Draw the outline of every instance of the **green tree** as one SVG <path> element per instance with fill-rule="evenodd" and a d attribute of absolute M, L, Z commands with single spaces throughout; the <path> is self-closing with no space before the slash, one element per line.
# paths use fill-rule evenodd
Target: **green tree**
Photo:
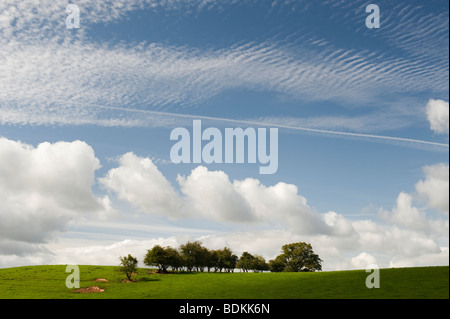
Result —
<path fill-rule="evenodd" d="M 217 251 L 213 250 L 208 250 L 208 259 L 206 267 L 207 267 L 207 271 L 210 272 L 211 269 L 216 267 L 216 266 L 218 262 L 218 256 Z"/>
<path fill-rule="evenodd" d="M 176 249 L 171 247 L 167 247 L 166 250 L 168 257 L 169 266 L 175 271 L 180 270 L 184 265 L 184 260 L 182 256 L 179 251 L 179 250 Z"/>
<path fill-rule="evenodd" d="M 275 268 L 280 267 L 280 265 L 283 265 L 283 271 L 289 272 L 310 271 L 318 271 L 322 270 L 322 261 L 317 254 L 315 254 L 313 250 L 311 245 L 303 242 L 284 245 L 282 248 L 282 254 L 275 259 L 277 260 L 272 263 L 272 269 L 275 265 Z"/>
<path fill-rule="evenodd" d="M 231 250 L 227 248 L 224 248 L 226 255 L 226 257 L 225 268 L 227 272 L 234 272 L 234 270 L 238 261 L 239 257 L 234 254 L 233 254 Z"/>
<path fill-rule="evenodd" d="M 285 268 L 284 259 L 281 255 L 279 256 L 277 256 L 274 260 L 270 260 L 269 263 L 269 270 L 272 272 L 283 272 Z"/>
<path fill-rule="evenodd" d="M 255 257 L 249 253 L 247 252 L 243 252 L 237 263 L 237 268 L 242 269 L 243 272 L 249 272 L 247 271 L 254 268 L 253 266 Z"/>
<path fill-rule="evenodd" d="M 138 260 L 134 257 L 129 254 L 125 257 L 120 257 L 121 265 L 121 271 L 124 272 L 128 280 L 132 281 L 131 276 L 136 270 L 137 268 Z"/>
<path fill-rule="evenodd" d="M 263 256 L 257 255 L 253 255 L 253 261 L 251 265 L 251 270 L 252 268 L 254 272 L 260 272 L 269 270 L 269 266 Z"/>
<path fill-rule="evenodd" d="M 205 267 L 207 267 L 209 263 L 210 252 L 204 247 L 203 247 L 201 242 L 196 241 L 194 242 L 189 242 L 185 244 L 180 246 L 180 250 L 184 260 L 184 264 L 188 271 L 192 271 L 195 270 L 199 271 L 203 271 Z"/>
<path fill-rule="evenodd" d="M 144 259 L 144 264 L 148 266 L 157 266 L 160 272 L 167 272 L 168 267 L 172 267 L 172 269 L 176 269 L 182 267 L 182 262 L 181 257 L 178 251 L 171 247 L 166 247 L 164 248 L 156 244 L 151 250 L 148 250 L 146 255 Z"/>
<path fill-rule="evenodd" d="M 232 253 L 232 252 L 229 248 L 225 247 L 225 248 L 218 250 L 215 251 L 216 257 L 217 259 L 215 267 L 215 271 L 218 272 L 216 271 L 222 272 L 222 270 L 224 270 L 228 272 L 233 272 L 236 267 L 236 265 L 238 261 L 238 257 Z"/>

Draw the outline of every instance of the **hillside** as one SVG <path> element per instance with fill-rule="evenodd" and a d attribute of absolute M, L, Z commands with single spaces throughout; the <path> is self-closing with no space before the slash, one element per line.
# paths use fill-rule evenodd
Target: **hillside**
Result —
<path fill-rule="evenodd" d="M 381 269 L 380 276 L 381 287 L 377 289 L 369 289 L 364 285 L 368 275 L 364 270 L 306 273 L 191 273 L 159 275 L 141 267 L 133 277 L 136 282 L 124 282 L 125 276 L 118 271 L 118 267 L 104 266 L 80 266 L 80 288 L 99 287 L 90 289 L 96 293 L 81 293 L 66 287 L 66 277 L 70 274 L 65 272 L 65 264 L 57 266 L 34 266 L 0 269 L 0 299 L 26 298 L 31 299 L 76 299 L 80 298 L 91 299 L 200 299 L 300 299 L 304 298 L 313 299 L 363 299 L 418 298 L 449 299 L 449 267 L 425 267 L 415 268 Z"/>

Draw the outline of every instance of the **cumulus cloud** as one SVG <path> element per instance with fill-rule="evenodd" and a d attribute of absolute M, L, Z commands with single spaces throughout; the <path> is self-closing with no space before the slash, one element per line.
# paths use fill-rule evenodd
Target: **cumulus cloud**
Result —
<path fill-rule="evenodd" d="M 432 264 L 436 262 L 441 265 L 445 265 L 445 256 L 448 256 L 448 246 L 449 224 L 448 219 L 443 215 L 433 218 L 429 208 L 435 208 L 448 213 L 448 166 L 444 164 L 440 164 L 433 166 L 425 167 L 426 179 L 419 181 L 416 185 L 417 194 L 402 192 L 398 195 L 396 204 L 391 211 L 380 209 L 380 215 L 389 225 L 383 225 L 377 224 L 372 221 L 357 221 L 352 224 L 361 237 L 361 245 L 367 249 L 372 249 L 376 251 L 383 251 L 391 256 L 390 266 L 404 266 Z M 417 207 L 416 203 L 420 202 L 420 198 L 425 198 L 427 202 L 425 207 Z"/>
<path fill-rule="evenodd" d="M 176 246 L 188 240 L 200 240 L 210 249 L 229 247 L 237 254 L 248 251 L 262 255 L 269 259 L 279 254 L 281 246 L 289 242 L 305 241 L 310 243 L 325 262 L 324 269 L 344 269 L 363 268 L 376 262 L 381 267 L 418 264 L 445 264 L 444 256 L 448 256 L 448 218 L 431 218 L 427 211 L 429 207 L 449 209 L 444 194 L 448 179 L 448 166 L 441 164 L 424 168 L 425 179 L 416 184 L 417 194 L 400 193 L 392 210 L 380 210 L 383 223 L 372 220 L 352 220 L 334 211 L 320 213 L 310 207 L 305 197 L 301 195 L 297 186 L 281 182 L 268 187 L 256 179 L 231 180 L 224 171 L 211 171 L 202 166 L 193 169 L 188 176 L 177 176 L 179 194 L 150 158 L 140 157 L 130 152 L 119 157 L 118 167 L 110 169 L 98 182 L 115 196 L 94 197 L 91 188 L 95 181 L 94 172 L 101 166 L 92 148 L 84 142 L 42 143 L 36 147 L 2 138 L 0 142 L 0 158 L 3 164 L 0 168 L 0 252 L 2 263 L 13 265 L 32 263 L 68 263 L 117 264 L 117 257 L 131 253 L 142 258 L 146 250 L 157 244 Z M 182 219 L 210 221 L 232 225 L 234 230 L 189 237 L 195 231 L 186 228 L 185 237 L 180 237 L 180 228 L 174 234 L 169 227 L 165 238 L 123 240 L 113 244 L 82 246 L 48 249 L 45 245 L 80 217 L 92 212 L 99 216 L 113 210 L 116 197 L 130 203 L 136 210 L 146 214 L 169 217 L 176 222 Z M 427 207 L 416 207 L 416 196 L 426 196 Z M 126 230 L 133 226 L 127 224 Z"/>
<path fill-rule="evenodd" d="M 191 172 L 191 174 L 187 177 L 178 176 L 177 180 L 180 185 L 182 193 L 186 196 L 188 208 L 193 214 L 199 214 L 207 218 L 218 221 L 233 222 L 244 222 L 255 221 L 254 211 L 245 198 L 238 192 L 225 173 L 221 171 L 210 172 L 206 167 L 200 166 Z"/>
<path fill-rule="evenodd" d="M 445 101 L 441 100 L 436 100 L 430 99 L 426 107 L 427 116 L 430 123 L 430 127 L 435 133 L 440 134 L 449 134 L 449 103 Z"/>
<path fill-rule="evenodd" d="M 266 186 L 256 179 L 252 178 L 231 181 L 224 171 L 211 171 L 202 166 L 193 169 L 189 175 L 177 177 L 181 195 L 175 194 L 169 182 L 148 159 L 139 158 L 129 154 L 121 159 L 121 166 L 110 171 L 102 183 L 118 193 L 119 197 L 133 203 L 141 209 L 165 206 L 159 213 L 174 217 L 174 210 L 168 209 L 168 202 L 176 203 L 178 211 L 184 211 L 183 217 L 201 219 L 235 225 L 245 225 L 264 226 L 273 229 L 261 235 L 253 231 L 242 234 L 237 233 L 217 236 L 207 236 L 202 239 L 213 246 L 226 244 L 239 250 L 249 248 L 241 242 L 250 235 L 249 243 L 255 250 L 257 242 L 264 242 L 257 253 L 273 255 L 273 249 L 285 239 L 278 231 L 285 232 L 290 239 L 307 240 L 316 245 L 317 249 L 334 261 L 336 267 L 354 267 L 372 259 L 363 254 L 382 256 L 378 261 L 387 266 L 392 258 L 414 258 L 420 255 L 440 254 L 440 244 L 448 233 L 448 219 L 431 219 L 427 214 L 426 208 L 415 207 L 416 195 L 404 192 L 400 193 L 392 210 L 380 210 L 380 215 L 387 224 L 378 223 L 371 220 L 350 220 L 343 215 L 333 211 L 322 213 L 316 211 L 308 205 L 307 199 L 300 194 L 297 186 L 281 182 L 271 186 Z M 446 168 L 444 164 L 424 168 L 427 178 L 416 185 L 419 194 L 432 194 L 438 198 L 431 197 L 428 207 L 445 207 L 441 205 L 446 196 L 444 184 L 439 183 Z M 163 187 L 171 190 L 169 195 L 158 194 L 158 190 Z M 141 193 L 145 189 L 156 189 L 148 194 Z M 351 261 L 344 255 L 356 253 Z M 143 181 L 135 180 L 135 176 L 141 176 Z M 133 165 L 124 160 L 128 156 Z M 266 240 L 255 238 L 262 235 Z M 147 169 L 142 168 L 145 161 Z M 156 213 L 148 209 L 147 213 Z M 150 178 L 144 176 L 158 176 Z M 266 242 L 273 241 L 273 245 Z M 118 171 L 120 175 L 115 176 Z"/>
<path fill-rule="evenodd" d="M 109 171 L 105 177 L 99 179 L 100 183 L 109 190 L 114 191 L 120 199 L 125 200 L 141 211 L 145 213 L 175 217 L 181 215 L 181 200 L 169 182 L 158 169 L 151 159 L 139 157 L 132 153 L 127 153 L 120 157 L 119 161 L 120 166 Z"/>
<path fill-rule="evenodd" d="M 424 167 L 424 171 L 426 174 L 426 179 L 418 182 L 415 186 L 417 191 L 421 197 L 426 199 L 429 207 L 435 208 L 443 212 L 449 213 L 449 166 L 445 164 L 441 163 L 440 164 L 429 166 Z"/>
<path fill-rule="evenodd" d="M 43 143 L 36 147 L 4 138 L 0 138 L 0 213 L 0 250 L 5 251 L 15 251 L 19 253 L 26 250 L 22 243 L 36 244 L 45 242 L 53 238 L 70 224 L 88 213 L 107 213 L 112 208 L 103 205 L 108 202 L 107 198 L 100 199 L 95 197 L 91 188 L 95 181 L 94 172 L 100 168 L 100 162 L 95 156 L 93 149 L 85 143 L 80 141 L 71 142 Z M 38 246 L 28 246 L 28 249 L 34 249 Z"/>
<path fill-rule="evenodd" d="M 314 233 L 324 233 L 328 231 L 328 227 L 319 214 L 308 206 L 306 198 L 298 194 L 298 188 L 294 185 L 281 182 L 273 186 L 268 187 L 260 183 L 259 180 L 249 178 L 242 181 L 237 180 L 233 183 L 238 192 L 244 196 L 252 208 L 256 216 L 261 220 L 269 221 L 274 224 L 282 225 L 303 234 Z"/>
<path fill-rule="evenodd" d="M 352 265 L 356 267 L 355 268 L 359 269 L 363 269 L 367 267 L 369 265 L 373 265 L 377 264 L 375 257 L 365 252 L 363 252 L 357 256 L 352 258 L 351 261 Z"/>
<path fill-rule="evenodd" d="M 352 231 L 341 215 L 334 213 L 328 216 L 327 220 L 308 206 L 306 199 L 298 193 L 298 189 L 295 185 L 282 183 L 267 187 L 258 180 L 249 178 L 242 180 L 231 181 L 226 173 L 222 171 L 209 171 L 205 166 L 199 166 L 191 171 L 190 175 L 176 177 L 182 195 L 177 194 L 171 184 L 158 169 L 150 158 L 141 158 L 131 153 L 121 156 L 119 167 L 111 169 L 105 177 L 99 179 L 100 183 L 107 189 L 116 194 L 119 198 L 128 202 L 142 212 L 174 218 L 202 218 L 206 220 L 224 223 L 244 224 L 251 222 L 257 224 L 270 224 L 288 228 L 304 234 L 315 233 L 326 233 L 345 234 Z"/>
<path fill-rule="evenodd" d="M 398 197 L 396 205 L 391 212 L 386 212 L 388 211 L 380 212 L 382 216 L 391 223 L 400 226 L 402 226 L 409 229 L 426 231 L 429 230 L 428 220 L 427 219 L 424 212 L 423 212 L 412 204 L 413 200 L 413 195 L 403 192 L 401 192 Z"/>
<path fill-rule="evenodd" d="M 387 238 L 392 239 L 392 243 L 400 243 L 397 257 L 401 259 L 404 254 L 409 257 L 424 254 L 438 254 L 441 250 L 439 247 L 441 242 L 448 245 L 449 223 L 448 219 L 449 203 L 449 170 L 448 165 L 442 163 L 432 166 L 427 166 L 423 168 L 426 178 L 416 183 L 415 187 L 417 192 L 413 194 L 402 192 L 398 195 L 397 201 L 395 207 L 390 211 L 380 209 L 380 216 L 391 225 Z M 383 230 L 380 229 L 374 232 L 371 232 L 373 240 L 386 247 L 390 247 L 396 251 L 390 242 L 382 243 L 381 235 Z M 433 217 L 432 210 L 436 209 L 444 214 Z M 417 204 L 426 202 L 424 207 L 417 207 Z M 416 244 L 417 252 L 412 252 L 414 248 Z M 401 238 L 404 238 L 405 242 L 401 243 Z M 418 255 L 418 251 L 422 251 L 422 253 Z"/>

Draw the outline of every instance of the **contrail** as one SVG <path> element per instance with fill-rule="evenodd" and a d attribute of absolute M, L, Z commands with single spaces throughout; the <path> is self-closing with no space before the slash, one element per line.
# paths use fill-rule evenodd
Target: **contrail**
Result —
<path fill-rule="evenodd" d="M 297 126 L 280 124 L 249 120 L 244 120 L 225 118 L 200 115 L 183 114 L 168 112 L 125 108 L 105 106 L 100 106 L 100 108 L 110 109 L 114 110 L 136 112 L 160 116 L 175 117 L 187 119 L 207 120 L 225 122 L 258 126 L 272 126 L 281 128 L 314 133 L 343 136 L 365 138 L 399 142 L 414 143 L 425 145 L 449 148 L 449 144 L 428 141 L 408 138 L 387 136 L 362 133 L 355 133 L 338 131 L 319 129 L 309 128 Z"/>

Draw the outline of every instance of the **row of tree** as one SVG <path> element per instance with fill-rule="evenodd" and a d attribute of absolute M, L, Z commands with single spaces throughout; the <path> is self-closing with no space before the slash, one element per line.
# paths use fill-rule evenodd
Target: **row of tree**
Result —
<path fill-rule="evenodd" d="M 144 259 L 144 264 L 151 267 L 154 266 L 158 267 L 160 272 L 167 272 L 169 267 L 175 271 L 184 269 L 188 271 L 198 271 L 203 272 L 206 268 L 209 273 L 212 269 L 216 272 L 223 272 L 221 271 L 231 272 L 235 269 L 238 261 L 238 257 L 232 253 L 230 249 L 226 247 L 219 250 L 210 250 L 204 247 L 201 242 L 197 241 L 193 242 L 189 242 L 180 246 L 178 250 L 172 247 L 162 247 L 157 245 L 148 251 Z"/>
<path fill-rule="evenodd" d="M 236 268 L 240 269 L 244 272 L 252 271 L 257 272 L 267 271 L 276 272 L 322 271 L 322 260 L 314 252 L 311 245 L 303 242 L 289 244 L 282 246 L 282 254 L 267 263 L 263 256 L 247 252 L 243 252 L 241 257 L 236 256 L 230 249 L 226 247 L 218 250 L 210 250 L 203 246 L 201 242 L 195 241 L 181 245 L 178 249 L 171 247 L 162 247 L 158 245 L 147 251 L 144 260 L 144 264 L 150 267 L 157 267 L 160 272 L 164 273 L 170 269 L 174 271 L 186 270 L 187 271 L 196 271 L 233 272 Z M 137 266 L 137 259 L 128 254 L 128 257 L 121 257 L 121 263 L 124 271 L 127 275 L 133 272 L 132 268 Z"/>

